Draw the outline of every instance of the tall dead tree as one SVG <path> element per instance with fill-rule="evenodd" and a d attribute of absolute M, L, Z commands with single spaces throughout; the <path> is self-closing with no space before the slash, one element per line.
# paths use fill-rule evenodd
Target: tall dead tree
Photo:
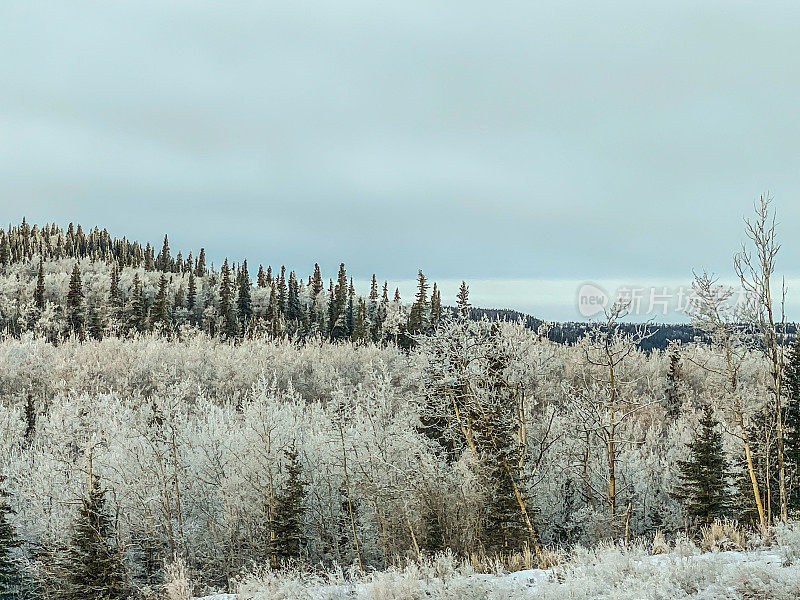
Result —
<path fill-rule="evenodd" d="M 775 424 L 777 447 L 777 463 L 781 521 L 786 522 L 788 518 L 788 502 L 784 458 L 784 424 L 782 404 L 782 384 L 784 377 L 784 355 L 786 332 L 784 305 L 786 290 L 784 281 L 781 286 L 781 300 L 778 308 L 772 290 L 776 260 L 780 247 L 777 238 L 775 213 L 771 206 L 773 198 L 763 194 L 755 204 L 755 219 L 745 219 L 746 234 L 752 248 L 743 245 L 741 250 L 734 256 L 734 266 L 744 291 L 750 300 L 743 315 L 746 321 L 758 333 L 758 346 L 763 350 L 770 364 L 770 373 L 774 402 Z M 777 314 L 780 310 L 780 322 Z"/>

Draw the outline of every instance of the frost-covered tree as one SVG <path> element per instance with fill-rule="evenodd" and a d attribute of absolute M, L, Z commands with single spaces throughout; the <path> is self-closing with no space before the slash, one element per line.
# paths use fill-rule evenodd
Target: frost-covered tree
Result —
<path fill-rule="evenodd" d="M 83 499 L 75 525 L 69 553 L 71 570 L 69 577 L 69 589 L 68 598 L 76 600 L 111 600 L 125 597 L 125 576 L 121 550 L 116 544 L 114 524 L 106 506 L 105 491 L 101 488 L 99 478 L 94 475 L 87 494 Z"/>
<path fill-rule="evenodd" d="M 17 536 L 15 529 L 9 518 L 12 512 L 8 502 L 10 493 L 3 487 L 0 491 L 0 598 L 11 598 L 19 590 L 22 583 L 22 573 L 20 565 L 15 553 L 16 549 L 20 547 L 21 542 Z"/>
<path fill-rule="evenodd" d="M 282 490 L 276 495 L 276 503 L 273 520 L 273 534 L 271 542 L 271 562 L 276 566 L 301 559 L 304 543 L 304 505 L 306 494 L 305 488 L 307 484 L 302 478 L 302 467 L 299 461 L 296 449 L 291 448 L 285 451 L 287 462 L 287 478 Z"/>
<path fill-rule="evenodd" d="M 693 440 L 688 445 L 689 459 L 678 462 L 680 483 L 676 488 L 674 494 L 681 502 L 690 518 L 697 523 L 709 524 L 714 520 L 727 516 L 730 508 L 729 479 L 730 473 L 724 453 L 722 435 L 719 429 L 719 424 L 710 405 L 705 405 Z"/>

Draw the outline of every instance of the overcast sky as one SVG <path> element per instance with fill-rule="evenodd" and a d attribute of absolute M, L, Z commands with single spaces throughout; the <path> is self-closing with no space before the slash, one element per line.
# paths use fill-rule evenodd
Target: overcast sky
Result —
<path fill-rule="evenodd" d="M 524 309 L 554 320 L 572 317 L 578 283 L 624 281 L 667 286 L 690 281 L 692 267 L 731 274 L 730 258 L 742 238 L 741 218 L 766 189 L 775 195 L 785 243 L 779 267 L 790 276 L 800 275 L 797 228 L 800 218 L 800 3 L 711 1 L 522 2 L 422 1 L 150 2 L 139 0 L 111 2 L 0 2 L 0 205 L 5 221 L 74 221 L 108 228 L 112 233 L 157 242 L 168 231 L 174 250 L 205 248 L 212 259 L 248 257 L 251 264 L 285 264 L 306 274 L 317 260 L 330 275 L 341 260 L 359 280 L 375 272 L 393 281 L 413 279 L 418 268 L 446 284 L 447 294 L 458 279 L 472 280 L 475 302 Z"/>

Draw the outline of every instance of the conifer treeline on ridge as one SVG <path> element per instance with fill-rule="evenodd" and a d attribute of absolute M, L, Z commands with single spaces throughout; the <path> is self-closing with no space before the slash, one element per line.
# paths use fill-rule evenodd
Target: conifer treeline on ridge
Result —
<path fill-rule="evenodd" d="M 229 340 L 250 335 L 300 338 L 317 336 L 333 340 L 380 343 L 389 339 L 407 347 L 413 343 L 412 336 L 431 330 L 442 317 L 441 294 L 435 282 L 429 295 L 429 282 L 420 270 L 415 300 L 408 308 L 402 305 L 398 289 L 390 302 L 387 281 L 380 295 L 377 277 L 373 274 L 368 297 L 358 296 L 342 262 L 335 280 L 331 279 L 326 289 L 318 263 L 306 279 L 282 265 L 279 270 L 259 265 L 254 283 L 251 279 L 247 260 L 234 265 L 226 259 L 218 271 L 206 263 L 205 249 L 173 256 L 167 235 L 157 254 L 154 246 L 111 236 L 106 229 L 86 230 L 71 223 L 65 230 L 54 224 L 30 225 L 24 218 L 21 224 L 0 231 L 0 274 L 23 283 L 2 292 L 8 300 L 0 305 L 0 325 L 13 336 L 33 330 L 55 341 L 76 334 L 80 339 L 151 332 L 170 334 L 188 326 Z M 64 287 L 64 276 L 69 273 L 68 288 Z"/>

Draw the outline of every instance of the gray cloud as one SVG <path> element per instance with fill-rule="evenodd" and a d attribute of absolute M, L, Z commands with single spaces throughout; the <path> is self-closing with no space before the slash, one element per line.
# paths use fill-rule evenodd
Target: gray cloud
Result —
<path fill-rule="evenodd" d="M 0 9 L 0 200 L 6 219 L 73 220 L 110 227 L 113 232 L 155 241 L 168 230 L 176 248 L 206 245 L 213 258 L 248 256 L 254 262 L 291 264 L 305 271 L 317 259 L 329 270 L 344 259 L 358 278 L 375 271 L 393 279 L 411 278 L 419 266 L 440 279 L 528 279 L 687 278 L 693 266 L 729 271 L 730 255 L 741 238 L 740 219 L 757 193 L 774 191 L 787 235 L 782 267 L 800 273 L 791 231 L 800 216 L 800 122 L 795 113 L 800 101 L 800 5 L 788 2 L 429 2 L 381 3 L 345 0 L 338 2 L 133 2 L 5 3 Z"/>

